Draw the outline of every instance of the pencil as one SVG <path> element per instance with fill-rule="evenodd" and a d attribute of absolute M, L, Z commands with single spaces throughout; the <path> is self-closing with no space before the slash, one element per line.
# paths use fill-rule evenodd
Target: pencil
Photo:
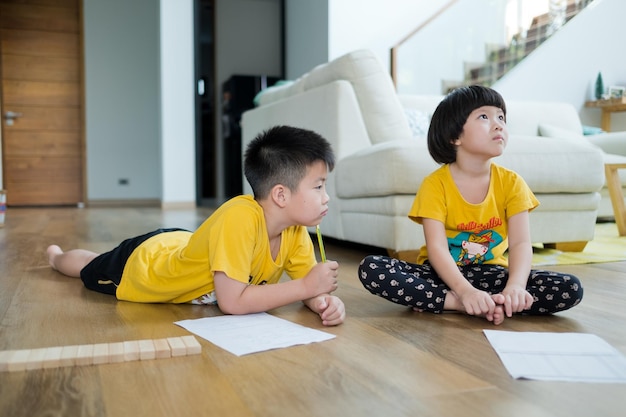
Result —
<path fill-rule="evenodd" d="M 322 262 L 326 262 L 326 258 L 322 237 L 321 231 L 319 225 L 317 225 L 316 228 L 317 235 L 320 252 Z"/>

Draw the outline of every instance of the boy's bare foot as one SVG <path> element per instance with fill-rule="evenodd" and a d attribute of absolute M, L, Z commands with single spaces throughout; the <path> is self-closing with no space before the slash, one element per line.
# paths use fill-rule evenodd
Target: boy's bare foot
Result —
<path fill-rule="evenodd" d="M 54 264 L 54 258 L 58 255 L 63 254 L 63 252 L 61 248 L 57 245 L 49 245 L 46 251 L 48 258 L 49 265 L 55 270 L 56 270 L 56 268 Z"/>

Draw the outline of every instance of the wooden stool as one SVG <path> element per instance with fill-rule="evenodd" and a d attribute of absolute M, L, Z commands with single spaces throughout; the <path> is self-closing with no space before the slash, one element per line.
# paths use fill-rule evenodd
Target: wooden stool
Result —
<path fill-rule="evenodd" d="M 618 230 L 620 236 L 626 236 L 626 213 L 622 185 L 618 173 L 618 169 L 626 169 L 626 163 L 607 163 L 605 166 L 605 173 L 607 185 L 613 209 L 615 220 Z"/>

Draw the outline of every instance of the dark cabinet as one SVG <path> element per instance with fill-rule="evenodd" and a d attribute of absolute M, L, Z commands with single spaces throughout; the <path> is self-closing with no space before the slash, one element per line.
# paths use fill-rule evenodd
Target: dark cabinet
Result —
<path fill-rule="evenodd" d="M 278 81 L 278 77 L 258 75 L 233 75 L 222 85 L 222 127 L 224 167 L 224 193 L 227 198 L 242 194 L 243 190 L 243 177 L 241 137 L 241 117 L 244 112 L 254 107 L 254 98 L 262 90 L 273 85 Z"/>

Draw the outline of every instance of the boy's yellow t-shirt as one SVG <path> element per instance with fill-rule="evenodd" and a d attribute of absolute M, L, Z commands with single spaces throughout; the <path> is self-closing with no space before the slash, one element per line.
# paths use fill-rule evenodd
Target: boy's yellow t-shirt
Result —
<path fill-rule="evenodd" d="M 425 178 L 415 198 L 408 217 L 421 224 L 422 218 L 428 218 L 441 221 L 444 225 L 451 254 L 458 266 L 484 263 L 508 266 L 508 261 L 504 255 L 508 247 L 508 218 L 523 211 L 531 211 L 540 204 L 522 177 L 512 171 L 492 162 L 489 189 L 483 202 L 476 204 L 468 203 L 463 197 L 455 184 L 447 164 L 442 166 Z M 428 258 L 427 248 L 423 245 L 418 256 L 417 263 L 422 265 Z"/>
<path fill-rule="evenodd" d="M 143 302 L 186 303 L 214 291 L 214 271 L 222 271 L 231 278 L 252 285 L 273 284 L 279 281 L 284 271 L 292 280 L 304 277 L 316 263 L 313 244 L 305 226 L 293 226 L 283 230 L 279 253 L 276 259 L 272 259 L 263 209 L 251 196 L 245 195 L 232 198 L 220 207 L 193 233 L 182 231 L 161 233 L 147 240 L 134 250 L 127 262 L 116 295 L 119 300 Z"/>

